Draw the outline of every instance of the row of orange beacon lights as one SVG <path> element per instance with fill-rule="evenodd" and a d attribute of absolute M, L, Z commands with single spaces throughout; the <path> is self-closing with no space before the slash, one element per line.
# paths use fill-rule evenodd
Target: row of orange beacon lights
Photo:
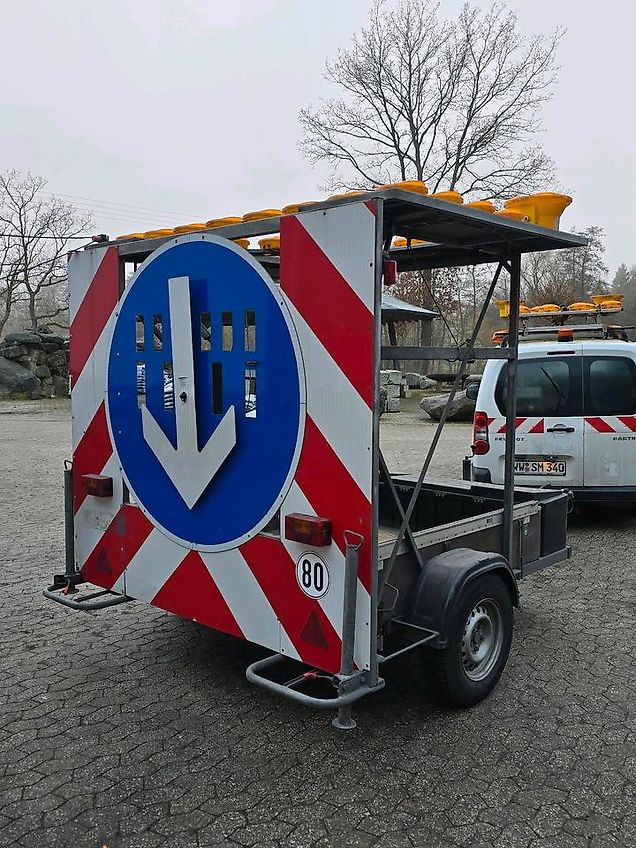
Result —
<path fill-rule="evenodd" d="M 557 230 L 562 213 L 573 200 L 569 196 L 552 192 L 544 192 L 511 198 L 505 201 L 500 210 L 489 199 L 465 203 L 462 195 L 456 191 L 439 191 L 429 196 L 448 203 L 457 204 L 496 216 L 529 223 Z M 246 213 L 242 216 L 231 216 L 212 219 L 202 222 L 181 225 L 173 228 L 166 228 L 128 234 L 116 237 L 118 241 L 138 239 L 151 239 L 211 230 L 227 226 L 295 214 L 313 206 L 322 201 L 307 201 L 287 205 L 280 209 L 265 209 Z M 428 195 L 428 189 L 423 181 L 410 180 L 375 186 L 374 192 L 391 189 L 398 189 L 424 195 Z M 275 235 L 260 239 L 258 243 L 260 250 L 276 253 L 280 248 L 280 237 Z M 397 248 L 421 245 L 425 243 L 422 239 L 398 237 L 393 240 L 392 247 Z M 326 200 L 335 201 L 366 194 L 366 190 L 356 190 L 330 196 Z M 233 242 L 246 249 L 251 245 L 248 238 L 233 239 Z"/>

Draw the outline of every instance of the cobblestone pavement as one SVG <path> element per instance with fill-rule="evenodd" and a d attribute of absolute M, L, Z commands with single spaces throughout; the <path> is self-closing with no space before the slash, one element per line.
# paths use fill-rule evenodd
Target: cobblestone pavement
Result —
<path fill-rule="evenodd" d="M 367 846 L 589 848 L 636 845 L 636 659 L 634 623 L 636 593 L 635 516 L 627 512 L 598 512 L 581 517 L 570 529 L 576 557 L 568 564 L 529 578 L 522 586 L 523 608 L 516 616 L 516 634 L 507 671 L 490 699 L 471 711 L 454 713 L 439 709 L 428 697 L 414 656 L 387 668 L 385 690 L 357 705 L 358 730 L 348 735 L 333 732 L 327 715 L 306 711 L 249 686 L 243 668 L 263 653 L 258 649 L 136 603 L 94 614 L 75 614 L 45 601 L 40 592 L 52 571 L 61 568 L 63 553 L 61 462 L 68 454 L 67 405 L 56 403 L 27 415 L 19 404 L 0 416 L 1 564 L 5 594 L 0 609 L 0 845 L 30 848 L 191 848 L 195 846 Z M 386 424 L 385 444 L 391 464 L 402 466 L 421 451 L 433 427 L 400 414 Z M 467 427 L 454 426 L 445 440 L 441 458 L 447 469 L 456 467 L 468 438 Z"/>

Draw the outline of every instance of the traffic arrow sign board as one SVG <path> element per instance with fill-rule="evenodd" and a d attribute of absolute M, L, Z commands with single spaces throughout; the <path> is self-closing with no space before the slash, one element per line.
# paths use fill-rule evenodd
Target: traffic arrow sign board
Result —
<path fill-rule="evenodd" d="M 120 303 L 108 355 L 107 416 L 111 438 L 132 498 L 162 532 L 187 546 L 203 550 L 222 550 L 235 547 L 255 534 L 273 517 L 289 488 L 298 459 L 304 423 L 304 379 L 296 334 L 283 297 L 266 273 L 248 253 L 227 240 L 209 235 L 176 239 L 151 255 L 131 280 Z"/>

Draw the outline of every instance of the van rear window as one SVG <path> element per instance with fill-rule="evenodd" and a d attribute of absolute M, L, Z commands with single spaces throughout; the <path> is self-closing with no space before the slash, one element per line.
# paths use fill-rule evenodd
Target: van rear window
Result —
<path fill-rule="evenodd" d="M 586 415 L 628 415 L 636 413 L 636 366 L 632 360 L 624 357 L 585 357 L 586 396 Z"/>
<path fill-rule="evenodd" d="M 582 379 L 580 358 L 566 359 L 558 359 L 551 357 L 523 360 L 518 362 L 517 387 L 517 416 L 523 417 L 560 415 L 565 416 L 582 416 Z M 501 369 L 498 379 L 495 394 L 495 398 L 498 409 L 503 415 L 507 415 L 507 382 L 508 364 Z"/>

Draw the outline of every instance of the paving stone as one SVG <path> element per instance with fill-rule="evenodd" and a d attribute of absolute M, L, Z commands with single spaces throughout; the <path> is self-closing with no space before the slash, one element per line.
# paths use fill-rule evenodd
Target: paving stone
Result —
<path fill-rule="evenodd" d="M 438 708 L 429 698 L 418 664 L 411 658 L 386 665 L 386 690 L 356 706 L 358 729 L 348 736 L 333 733 L 326 715 L 303 710 L 246 685 L 243 669 L 263 651 L 137 603 L 81 617 L 49 603 L 39 593 L 63 563 L 61 466 L 69 451 L 68 406 L 58 400 L 32 414 L 0 415 L 0 498 L 4 506 L 0 550 L 3 566 L 3 602 L 0 606 L 0 704 L 0 847 L 34 848 L 210 848 L 234 846 L 288 848 L 360 846 L 378 848 L 494 848 L 633 848 L 636 844 L 636 643 L 633 637 L 636 590 L 635 512 L 597 510 L 574 519 L 568 535 L 575 554 L 571 561 L 522 582 L 522 609 L 515 615 L 515 638 L 507 672 L 490 699 L 471 711 L 455 713 Z M 421 455 L 434 428 L 420 420 L 408 423 L 404 411 L 389 417 L 383 442 L 388 462 L 408 470 Z M 470 427 L 452 425 L 434 473 L 455 476 L 470 438 Z"/>

